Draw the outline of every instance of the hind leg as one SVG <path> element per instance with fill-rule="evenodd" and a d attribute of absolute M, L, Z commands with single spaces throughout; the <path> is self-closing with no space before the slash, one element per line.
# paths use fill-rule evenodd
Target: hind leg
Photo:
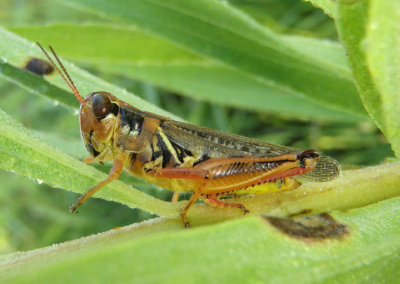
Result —
<path fill-rule="evenodd" d="M 218 199 L 220 198 L 215 194 L 206 194 L 201 197 L 203 201 L 204 201 L 211 206 L 222 207 L 222 208 L 231 207 L 235 207 L 240 209 L 244 212 L 242 213 L 245 214 L 249 212 L 242 204 L 234 203 L 226 203 Z"/>

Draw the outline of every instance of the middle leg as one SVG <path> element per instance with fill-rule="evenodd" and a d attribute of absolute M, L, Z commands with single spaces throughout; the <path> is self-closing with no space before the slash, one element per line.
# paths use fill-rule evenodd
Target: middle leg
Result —
<path fill-rule="evenodd" d="M 198 180 L 202 181 L 197 189 L 193 193 L 187 204 L 184 208 L 180 213 L 183 223 L 186 228 L 190 228 L 190 224 L 187 217 L 188 212 L 195 203 L 200 196 L 209 179 L 207 177 L 209 171 L 201 169 L 185 168 L 169 168 L 167 169 L 162 169 L 157 171 L 153 173 L 149 172 L 151 174 L 157 177 L 172 178 L 180 178 L 187 179 Z M 172 201 L 177 201 L 178 197 L 179 197 L 179 193 L 175 192 L 173 196 Z"/>

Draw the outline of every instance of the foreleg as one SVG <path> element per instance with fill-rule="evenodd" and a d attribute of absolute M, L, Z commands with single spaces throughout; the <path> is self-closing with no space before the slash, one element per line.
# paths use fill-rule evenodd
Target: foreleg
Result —
<path fill-rule="evenodd" d="M 89 190 L 80 197 L 74 205 L 70 207 L 70 212 L 75 213 L 78 207 L 81 205 L 96 192 L 109 183 L 114 180 L 118 178 L 122 172 L 123 168 L 123 164 L 122 160 L 116 159 L 112 168 L 109 173 L 108 177 L 104 180 Z"/>

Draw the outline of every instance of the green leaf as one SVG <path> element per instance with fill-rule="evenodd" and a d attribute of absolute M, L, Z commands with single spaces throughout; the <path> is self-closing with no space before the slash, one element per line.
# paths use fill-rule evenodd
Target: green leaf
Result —
<path fill-rule="evenodd" d="M 288 45 L 276 34 L 260 25 L 244 14 L 228 4 L 217 1 L 206 0 L 186 1 L 185 5 L 181 5 L 180 1 L 119 1 L 98 1 L 86 0 L 84 1 L 69 1 L 68 4 L 72 3 L 89 11 L 112 19 L 118 22 L 131 24 L 182 47 L 201 56 L 207 57 L 263 83 L 278 90 L 283 94 L 289 96 L 306 97 L 321 104 L 350 113 L 362 115 L 364 111 L 359 99 L 351 77 L 347 76 L 339 70 L 326 65 L 317 57 Z"/>
<path fill-rule="evenodd" d="M 333 23 L 330 18 L 308 3 L 301 1 L 284 0 L 274 1 L 266 1 L 264 0 L 258 1 L 228 0 L 229 4 L 251 16 L 255 20 L 266 27 L 279 33 L 305 35 L 318 38 L 336 38 L 336 30 Z"/>
<path fill-rule="evenodd" d="M 4 77 L 9 80 L 15 82 L 34 93 L 39 94 L 53 98 L 57 98 L 68 105 L 76 104 L 72 103 L 71 99 L 62 98 L 66 93 L 64 92 L 58 93 L 54 86 L 70 91 L 67 85 L 55 71 L 51 76 L 46 76 L 46 81 L 50 81 L 50 84 L 44 82 L 40 77 L 29 74 L 27 71 L 17 69 L 16 66 L 23 68 L 28 60 L 33 57 L 40 58 L 44 58 L 43 54 L 37 45 L 22 38 L 0 27 L 0 42 L 7 42 L 7 44 L 0 45 L 0 55 L 1 63 L 0 76 Z M 94 91 L 105 90 L 117 95 L 119 99 L 123 100 L 128 103 L 142 109 L 177 119 L 179 118 L 135 96 L 124 89 L 117 87 L 94 76 L 78 68 L 72 64 L 62 59 L 61 55 L 61 60 L 71 76 L 82 95 L 88 94 Z M 38 87 L 40 83 L 43 87 Z M 73 96 L 71 92 L 69 95 Z"/>
<path fill-rule="evenodd" d="M 351 114 L 322 105 L 317 101 L 304 97 L 293 96 L 283 93 L 281 89 L 274 86 L 269 86 L 251 77 L 204 58 L 189 53 L 160 39 L 146 35 L 138 30 L 124 27 L 95 25 L 53 25 L 44 27 L 16 27 L 9 29 L 27 38 L 54 44 L 59 53 L 72 60 L 89 64 L 107 72 L 111 72 L 150 82 L 162 87 L 199 99 L 215 103 L 258 111 L 267 111 L 296 117 L 346 121 L 366 118 L 361 114 Z M 302 48 L 307 54 L 312 54 L 326 65 L 338 70 L 350 77 L 350 72 L 341 46 L 332 42 L 291 36 L 282 38 L 288 46 L 298 49 Z"/>
<path fill-rule="evenodd" d="M 366 109 L 377 125 L 386 136 L 397 156 L 400 155 L 400 137 L 398 132 L 400 119 L 398 112 L 400 103 L 398 99 L 397 91 L 399 86 L 398 79 L 399 70 L 398 65 L 400 61 L 397 51 L 399 46 L 397 38 L 392 36 L 400 31 L 398 24 L 399 17 L 396 13 L 396 7 L 392 6 L 393 1 L 359 1 L 343 0 L 338 3 L 337 25 L 340 36 L 345 45 L 349 55 L 349 61 L 354 73 L 355 78 L 359 89 L 361 98 Z"/>
<path fill-rule="evenodd" d="M 336 21 L 339 35 L 348 53 L 349 62 L 354 74 L 361 99 L 370 116 L 381 130 L 385 133 L 385 128 L 382 116 L 382 105 L 379 93 L 371 77 L 369 68 L 367 64 L 365 50 L 363 44 L 366 34 L 366 30 L 368 18 L 368 1 L 360 1 L 344 0 L 340 2 L 339 0 Z"/>
<path fill-rule="evenodd" d="M 0 62 L 0 76 L 9 81 L 19 86 L 32 93 L 44 96 L 62 103 L 67 106 L 74 108 L 79 108 L 79 103 L 73 95 L 69 92 L 65 90 L 55 86 L 51 84 L 42 77 L 34 74 L 25 70 L 5 62 Z"/>
<path fill-rule="evenodd" d="M 323 10 L 325 14 L 329 15 L 330 17 L 335 18 L 336 16 L 336 4 L 334 1 L 328 0 L 302 0 L 304 1 L 312 3 L 314 6 L 319 8 Z"/>
<path fill-rule="evenodd" d="M 368 26 L 366 28 L 366 39 L 367 61 L 370 68 L 370 73 L 375 85 L 379 91 L 382 105 L 382 113 L 385 133 L 392 146 L 392 148 L 398 157 L 400 156 L 400 96 L 399 98 L 400 82 L 399 78 L 400 70 L 400 41 L 398 35 L 400 35 L 400 2 L 387 0 L 370 1 Z"/>
<path fill-rule="evenodd" d="M 344 213 L 337 212 L 332 215 L 341 223 L 347 226 L 348 233 L 338 239 L 309 241 L 290 237 L 259 217 L 244 218 L 212 226 L 177 232 L 178 224 L 174 221 L 162 219 L 130 226 L 55 246 L 24 253 L 12 254 L 4 257 L 0 263 L 0 272 L 4 283 L 39 283 L 48 282 L 57 283 L 74 282 L 78 274 L 80 282 L 108 282 L 171 283 L 191 282 L 202 283 L 235 283 L 239 282 L 278 283 L 346 283 L 355 282 L 394 283 L 400 276 L 398 255 L 400 251 L 400 218 L 394 218 L 393 212 L 398 212 L 400 199 L 396 198 L 377 204 Z"/>

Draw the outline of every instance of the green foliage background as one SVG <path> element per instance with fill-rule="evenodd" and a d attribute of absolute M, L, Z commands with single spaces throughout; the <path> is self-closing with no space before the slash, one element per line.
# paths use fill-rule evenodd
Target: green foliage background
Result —
<path fill-rule="evenodd" d="M 315 8 L 309 3 L 294 0 L 168 1 L 106 1 L 69 1 L 69 6 L 51 0 L 25 1 L 4 0 L 0 4 L 1 43 L 0 86 L 0 104 L 3 132 L 0 180 L 0 254 L 43 247 L 156 217 L 149 212 L 166 217 L 176 217 L 179 205 L 158 201 L 171 199 L 171 193 L 125 174 L 103 197 L 123 204 L 91 198 L 75 216 L 68 212 L 68 207 L 80 195 L 52 187 L 82 192 L 102 176 L 95 170 L 79 163 L 87 154 L 80 140 L 76 102 L 58 75 L 47 76 L 50 83 L 18 69 L 32 56 L 41 56 L 37 48 L 21 38 L 52 45 L 63 59 L 81 93 L 106 90 L 137 107 L 193 123 L 274 143 L 302 148 L 314 148 L 336 158 L 347 169 L 379 164 L 393 156 L 388 138 L 395 153 L 399 153 L 397 75 L 400 64 L 396 50 L 399 44 L 390 40 L 390 35 L 399 31 L 397 14 L 381 17 L 391 1 L 310 1 L 323 9 Z M 336 213 L 338 218 L 353 225 L 363 239 L 336 249 L 334 244 L 325 250 L 338 258 L 329 260 L 313 248 L 310 255 L 327 265 L 309 276 L 302 275 L 316 266 L 314 262 L 300 261 L 308 256 L 304 245 L 289 240 L 281 241 L 282 236 L 253 218 L 182 233 L 177 219 L 157 219 L 155 226 L 131 227 L 117 233 L 111 231 L 89 242 L 88 248 L 72 256 L 44 250 L 24 256 L 32 273 L 27 275 L 18 261 L 9 276 L 23 281 L 34 275 L 37 282 L 50 277 L 58 278 L 68 267 L 72 271 L 89 260 L 103 263 L 114 256 L 118 264 L 134 258 L 146 259 L 146 254 L 156 254 L 169 239 L 176 239 L 168 248 L 169 253 L 188 254 L 194 265 L 202 263 L 196 256 L 208 257 L 211 263 L 218 261 L 227 270 L 234 265 L 229 256 L 224 261 L 212 258 L 238 244 L 238 254 L 245 254 L 251 246 L 243 236 L 254 235 L 260 245 L 270 242 L 282 245 L 282 255 L 288 258 L 286 269 L 258 267 L 263 257 L 250 254 L 238 262 L 245 268 L 242 279 L 264 281 L 276 273 L 276 280 L 289 281 L 286 271 L 292 271 L 295 280 L 301 274 L 303 282 L 346 279 L 355 273 L 361 279 L 373 271 L 371 263 L 389 262 L 399 248 L 389 236 L 398 236 L 398 219 L 389 221 L 391 210 L 398 208 L 399 202 L 391 200 L 386 205 L 348 214 Z M 355 208 L 400 194 L 394 189 L 398 184 L 395 165 L 391 168 L 344 174 L 344 180 L 332 185 L 339 193 L 301 201 L 317 211 Z M 207 264 L 194 271 L 184 266 L 186 273 L 179 273 L 183 265 L 165 251 L 162 256 L 169 260 L 168 270 L 150 278 L 150 271 L 161 263 L 143 261 L 141 280 L 155 283 L 164 277 L 177 280 L 198 282 L 211 280 L 198 271 L 209 271 Z M 283 216 L 303 208 L 295 203 L 303 197 L 294 194 L 294 202 L 287 202 L 288 209 L 264 209 L 268 197 L 254 201 L 252 212 Z M 371 248 L 372 238 L 365 237 L 369 222 L 377 222 L 375 214 L 381 214 L 387 229 Z M 227 240 L 227 244 L 218 242 L 211 244 L 216 254 L 204 255 L 196 249 L 198 240 L 212 240 L 212 236 Z M 214 211 L 216 217 L 209 217 L 207 209 L 199 208 L 198 223 L 210 223 L 229 218 Z M 49 263 L 38 261 L 40 269 L 31 264 L 43 255 L 55 258 L 57 264 L 47 269 Z M 382 254 L 370 259 L 363 250 L 370 246 L 370 256 L 381 249 Z M 106 269 L 99 279 L 115 278 L 115 274 Z M 350 249 L 356 249 L 355 260 L 344 259 Z M 376 269 L 375 279 L 391 280 Z M 83 247 L 82 242 L 67 243 L 67 248 Z M 381 170 L 382 174 L 376 181 L 366 179 Z M 96 166 L 97 170 L 107 173 L 110 165 Z M 111 246 L 107 251 L 97 250 L 102 243 Z M 5 267 L 14 260 L 13 255 L 5 257 Z M 62 175 L 76 177 L 76 181 L 68 181 Z M 49 150 L 43 149 L 42 141 L 52 146 Z M 340 196 L 342 186 L 351 192 Z M 271 254 L 274 246 L 260 250 Z M 128 247 L 126 255 L 112 252 L 124 251 L 123 246 Z M 346 261 L 361 264 L 349 268 Z M 141 191 L 131 191 L 130 183 Z M 386 241 L 388 249 L 378 247 Z M 380 184 L 387 192 L 378 192 Z M 297 260 L 301 269 L 293 269 Z M 285 252 L 286 241 L 292 246 Z M 139 240 L 134 242 L 123 234 Z M 339 36 L 347 50 L 339 43 Z M 131 209 L 124 205 L 145 209 Z M 259 234 L 272 236 L 265 239 Z"/>

